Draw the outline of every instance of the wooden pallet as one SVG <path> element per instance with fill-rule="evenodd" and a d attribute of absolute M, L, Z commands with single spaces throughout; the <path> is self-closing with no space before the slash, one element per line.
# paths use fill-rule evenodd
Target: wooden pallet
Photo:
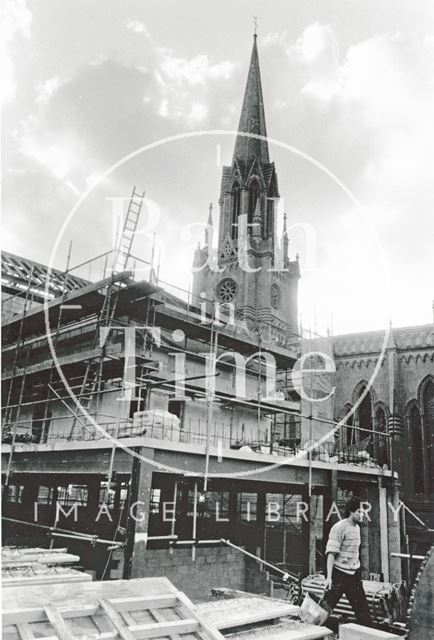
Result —
<path fill-rule="evenodd" d="M 273 620 L 288 616 L 298 616 L 299 612 L 299 607 L 288 603 L 282 600 L 274 600 L 270 598 L 245 594 L 247 595 L 200 603 L 196 607 L 197 611 L 207 620 L 220 630 L 239 627 L 244 625 Z"/>
<path fill-rule="evenodd" d="M 146 578 L 126 581 L 113 581 L 45 586 L 43 590 L 37 587 L 11 587 L 3 591 L 3 640 L 32 640 L 43 635 L 46 640 L 132 640 L 144 638 L 166 638 L 176 640 L 223 640 L 223 636 L 203 619 L 195 610 L 190 600 L 165 578 Z"/>

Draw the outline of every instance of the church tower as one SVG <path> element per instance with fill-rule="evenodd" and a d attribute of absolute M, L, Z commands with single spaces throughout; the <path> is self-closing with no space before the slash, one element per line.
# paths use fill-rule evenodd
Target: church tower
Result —
<path fill-rule="evenodd" d="M 231 166 L 223 166 L 219 204 L 220 212 L 217 255 L 213 255 L 210 239 L 210 229 L 212 225 L 212 210 L 208 219 L 208 229 L 205 235 L 205 246 L 196 250 L 193 263 L 194 271 L 193 287 L 194 303 L 198 305 L 201 296 L 208 301 L 208 311 L 212 314 L 215 303 L 233 307 L 237 324 L 244 324 L 250 332 L 260 333 L 264 340 L 290 346 L 297 341 L 298 327 L 297 291 L 300 274 L 298 260 L 290 261 L 288 255 L 288 239 L 286 233 L 286 214 L 281 242 L 277 243 L 276 222 L 279 193 L 277 176 L 274 163 L 270 161 L 257 44 L 257 37 L 255 33 L 247 81 Z"/>

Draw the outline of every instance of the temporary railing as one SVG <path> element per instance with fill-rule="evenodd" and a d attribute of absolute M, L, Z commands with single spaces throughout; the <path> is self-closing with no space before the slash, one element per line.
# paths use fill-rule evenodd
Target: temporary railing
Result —
<path fill-rule="evenodd" d="M 349 448 L 338 443 L 326 442 L 320 445 L 295 443 L 270 442 L 265 431 L 258 432 L 256 428 L 235 428 L 229 429 L 229 425 L 215 422 L 212 429 L 207 435 L 205 421 L 201 424 L 200 420 L 190 421 L 182 428 L 171 425 L 162 427 L 160 418 L 150 417 L 145 426 L 134 424 L 132 418 L 118 421 L 105 419 L 101 420 L 101 416 L 91 412 L 90 416 L 99 424 L 97 429 L 89 420 L 84 424 L 71 436 L 69 420 L 63 416 L 51 418 L 50 433 L 44 442 L 48 444 L 72 441 L 93 441 L 107 439 L 120 439 L 136 437 L 150 438 L 188 444 L 204 445 L 208 442 L 213 447 L 219 450 L 227 449 L 240 450 L 245 453 L 271 454 L 275 456 L 324 462 L 347 464 L 369 467 L 379 467 L 371 452 L 374 448 L 370 437 Z M 43 424 L 47 419 L 21 421 L 17 426 L 15 443 L 38 443 Z M 2 442 L 9 445 L 12 441 L 12 425 L 6 425 L 2 434 Z"/>

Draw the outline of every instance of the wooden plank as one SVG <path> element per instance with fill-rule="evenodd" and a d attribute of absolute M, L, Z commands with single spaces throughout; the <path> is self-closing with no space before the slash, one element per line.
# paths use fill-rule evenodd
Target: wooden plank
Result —
<path fill-rule="evenodd" d="M 61 565 L 72 564 L 80 561 L 80 557 L 72 554 L 47 553 L 45 554 L 27 554 L 15 557 L 6 557 L 2 558 L 2 567 L 5 568 L 22 567 L 34 565 L 38 566 L 45 565 Z"/>
<path fill-rule="evenodd" d="M 97 605 L 99 598 L 111 599 L 115 596 L 119 598 L 125 598 L 146 597 L 156 595 L 167 595 L 176 593 L 176 588 L 165 578 L 160 577 L 156 578 L 143 578 L 139 579 L 90 582 L 47 585 L 42 588 L 36 585 L 5 588 L 2 593 L 3 611 L 11 610 L 19 608 L 28 609 L 53 604 L 60 607 L 72 608 L 79 606 L 93 604 Z"/>
<path fill-rule="evenodd" d="M 190 619 L 186 619 L 162 622 L 163 623 L 155 623 L 136 625 L 129 627 L 129 631 L 132 633 L 134 638 L 142 639 L 147 638 L 158 638 L 168 636 L 172 637 L 173 634 L 196 633 L 200 628 L 200 624 L 197 619 L 192 618 Z"/>
<path fill-rule="evenodd" d="M 92 576 L 89 574 L 81 572 L 76 572 L 73 574 L 53 574 L 49 573 L 45 575 L 34 575 L 14 577 L 2 577 L 2 587 L 12 587 L 47 584 L 55 584 L 69 582 L 87 582 L 92 581 Z"/>
<path fill-rule="evenodd" d="M 151 614 L 154 618 L 156 622 L 160 623 L 165 622 L 165 620 L 161 613 L 156 609 L 154 609 L 150 608 L 149 610 Z M 170 636 L 172 640 L 182 640 L 180 635 L 176 633 L 174 633 Z M 175 602 L 178 602 L 177 598 Z"/>
<path fill-rule="evenodd" d="M 204 620 L 195 610 L 191 601 L 165 578 L 145 578 L 125 581 L 86 582 L 82 583 L 55 585 L 45 585 L 42 589 L 36 585 L 25 587 L 11 587 L 3 591 L 4 609 L 4 620 L 6 624 L 17 624 L 49 620 L 59 640 L 73 640 L 74 634 L 67 625 L 67 618 L 102 616 L 112 625 L 122 640 L 134 640 L 134 638 L 161 638 L 168 635 L 173 640 L 180 640 L 180 634 L 195 633 L 205 640 L 223 640 L 223 636 Z M 132 615 L 133 611 L 148 611 L 155 619 L 154 623 L 137 623 Z M 94 637 L 94 640 L 115 640 L 113 631 L 108 632 L 105 624 Z M 175 610 L 178 618 L 173 620 L 164 620 L 163 608 Z"/>
<path fill-rule="evenodd" d="M 269 637 L 278 640 L 318 640 L 332 635 L 332 631 L 326 627 L 322 627 L 313 625 L 300 625 L 292 629 L 288 624 L 284 624 L 274 625 L 270 627 L 261 627 L 262 637 L 267 639 L 267 631 L 271 630 Z M 250 629 L 230 634 L 226 636 L 226 640 L 257 640 L 258 634 L 257 629 Z"/>
<path fill-rule="evenodd" d="M 116 611 L 108 600 L 100 599 L 99 603 L 101 607 L 105 612 L 123 640 L 134 640 L 134 636 L 126 625 L 124 621 L 120 615 Z"/>
<path fill-rule="evenodd" d="M 124 620 L 127 626 L 129 627 L 132 625 L 136 625 L 137 623 L 136 621 L 130 612 L 126 611 L 122 612 L 122 617 Z"/>
<path fill-rule="evenodd" d="M 27 609 L 13 609 L 7 610 L 2 612 L 2 623 L 3 627 L 11 625 L 16 625 L 21 622 L 25 623 L 45 621 L 46 617 L 44 610 L 41 608 L 31 608 Z"/>
<path fill-rule="evenodd" d="M 211 639 L 216 640 L 224 640 L 224 636 L 216 629 L 207 623 L 207 621 L 195 610 L 193 605 L 186 595 L 178 590 L 177 595 L 180 601 L 193 616 L 193 617 L 199 621 L 201 626 Z"/>
<path fill-rule="evenodd" d="M 74 640 L 74 635 L 67 626 L 62 616 L 59 612 L 55 607 L 49 605 L 44 607 L 44 610 L 48 619 L 50 623 L 53 627 L 59 639 L 60 640 Z"/>
<path fill-rule="evenodd" d="M 3 547 L 1 551 L 2 558 L 5 557 L 15 555 L 25 555 L 29 554 L 31 555 L 35 554 L 60 553 L 67 553 L 69 549 L 65 548 L 54 548 L 52 549 L 36 547 Z"/>
<path fill-rule="evenodd" d="M 113 606 L 116 611 L 120 612 L 154 608 L 169 608 L 174 607 L 178 604 L 178 599 L 176 595 L 162 595 L 158 596 L 142 596 L 127 598 L 110 598 L 109 601 Z"/>
<path fill-rule="evenodd" d="M 200 603 L 195 609 L 211 624 L 220 630 L 270 620 L 274 620 L 282 617 L 298 615 L 300 610 L 298 606 L 284 603 L 283 601 L 277 602 L 258 597 L 249 597 L 244 597 L 222 600 L 220 602 Z M 261 606 L 264 601 L 266 608 Z M 250 602 L 252 606 L 246 607 Z M 244 615 L 242 612 L 245 607 Z M 237 605 L 235 609 L 234 604 Z"/>
<path fill-rule="evenodd" d="M 3 611 L 2 618 L 3 626 L 15 625 L 21 622 L 29 623 L 30 622 L 39 622 L 46 621 L 47 617 L 44 608 L 38 607 L 39 608 L 17 609 Z M 60 606 L 58 609 L 62 617 L 66 618 L 83 617 L 95 615 L 98 606 L 91 604 L 87 605 L 77 606 L 73 608 L 67 607 L 61 608 Z"/>
<path fill-rule="evenodd" d="M 27 622 L 23 622 L 16 625 L 17 630 L 20 636 L 21 640 L 34 640 L 35 637 L 28 623 Z"/>

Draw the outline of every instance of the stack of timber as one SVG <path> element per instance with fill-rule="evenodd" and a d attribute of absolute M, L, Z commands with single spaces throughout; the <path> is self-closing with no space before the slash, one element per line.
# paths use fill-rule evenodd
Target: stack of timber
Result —
<path fill-rule="evenodd" d="M 145 578 L 141 579 L 47 585 L 42 589 L 36 586 L 14 587 L 3 590 L 3 640 L 33 640 L 42 636 L 54 640 L 133 640 L 137 638 L 163 638 L 175 640 L 223 640 L 221 633 L 206 622 L 194 608 L 190 600 L 165 578 Z"/>
<path fill-rule="evenodd" d="M 299 607 L 282 600 L 277 600 L 269 597 L 255 595 L 244 592 L 226 589 L 215 589 L 213 593 L 219 593 L 220 597 L 196 604 L 196 609 L 208 623 L 212 624 L 232 640 L 257 640 L 272 637 L 276 640 L 315 640 L 327 637 L 332 633 L 329 629 L 305 623 L 298 619 Z"/>
<path fill-rule="evenodd" d="M 80 582 L 91 581 L 92 577 L 90 574 L 67 567 L 51 566 L 38 566 L 32 565 L 32 566 L 8 568 L 2 568 L 2 587 L 8 587 L 35 584 L 49 584 L 69 582 Z"/>
<path fill-rule="evenodd" d="M 48 549 L 38 548 L 6 547 L 2 550 L 2 583 L 4 587 L 18 586 L 22 585 L 90 581 L 90 575 L 68 566 L 79 561 L 79 556 L 67 553 L 67 549 Z"/>
<path fill-rule="evenodd" d="M 400 629 L 405 621 L 405 616 L 407 596 L 407 591 L 405 583 L 396 584 L 381 582 L 363 580 L 363 586 L 365 591 L 373 621 L 381 624 L 386 622 L 391 625 L 395 625 Z M 302 580 L 302 594 L 311 593 L 321 597 L 324 592 L 324 584 L 325 580 L 322 574 L 317 574 L 308 576 Z M 352 621 L 356 619 L 353 610 L 345 596 L 343 596 L 335 608 L 333 613 L 341 615 L 347 621 Z"/>
<path fill-rule="evenodd" d="M 67 553 L 67 549 L 53 549 L 35 548 L 13 547 L 3 547 L 1 556 L 3 568 L 22 567 L 36 565 L 45 565 L 49 566 L 58 565 L 69 565 L 79 562 L 80 558 L 79 556 Z"/>

